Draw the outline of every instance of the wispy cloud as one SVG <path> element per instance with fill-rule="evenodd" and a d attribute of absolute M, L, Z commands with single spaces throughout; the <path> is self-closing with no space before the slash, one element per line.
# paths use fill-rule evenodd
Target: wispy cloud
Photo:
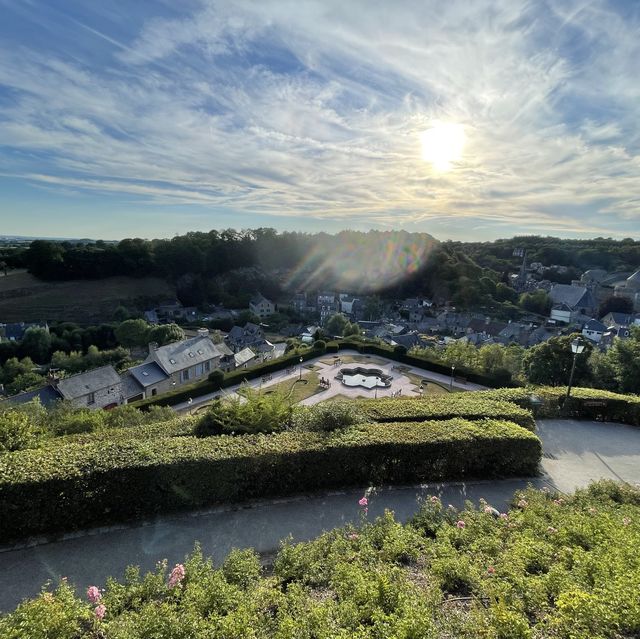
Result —
<path fill-rule="evenodd" d="M 351 221 L 364 219 L 381 226 L 423 223 L 447 216 L 464 224 L 471 218 L 542 232 L 592 231 L 601 235 L 627 234 L 640 217 L 640 105 L 640 82 L 635 65 L 640 58 L 640 15 L 632 2 L 627 11 L 620 2 L 508 2 L 479 1 L 371 3 L 269 1 L 265 2 L 201 2 L 177 17 L 159 9 L 134 25 L 124 24 L 124 14 L 67 16 L 64 47 L 26 39 L 24 45 L 0 48 L 0 172 L 28 182 L 101 194 L 132 195 L 152 205 L 177 204 L 237 211 L 240 225 L 253 214 Z M 462 123 L 468 136 L 464 156 L 452 172 L 438 174 L 420 159 L 419 134 L 433 120 Z M 101 55 L 89 56 L 84 48 L 74 49 L 74 33 L 100 41 Z"/>

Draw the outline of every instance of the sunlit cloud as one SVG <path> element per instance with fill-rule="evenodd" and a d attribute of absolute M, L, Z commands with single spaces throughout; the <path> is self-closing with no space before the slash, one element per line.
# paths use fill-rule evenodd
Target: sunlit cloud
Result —
<path fill-rule="evenodd" d="M 237 216 L 237 226 L 286 225 L 287 218 L 313 219 L 339 229 L 357 225 L 428 230 L 436 222 L 447 233 L 463 235 L 470 220 L 484 221 L 508 234 L 519 231 L 635 235 L 640 215 L 640 81 L 634 61 L 640 60 L 640 9 L 633 3 L 559 1 L 552 3 L 515 0 L 497 8 L 490 0 L 383 4 L 274 1 L 261 3 L 205 1 L 185 4 L 180 13 L 163 3 L 134 8 L 118 2 L 76 14 L 56 12 L 43 3 L 3 7 L 10 19 L 0 30 L 5 44 L 0 49 L 0 176 L 26 188 L 42 185 L 102 199 L 119 198 L 113 215 L 128 215 L 123 199 L 152 207 L 191 206 L 203 211 L 203 224 L 213 227 L 221 207 Z"/>

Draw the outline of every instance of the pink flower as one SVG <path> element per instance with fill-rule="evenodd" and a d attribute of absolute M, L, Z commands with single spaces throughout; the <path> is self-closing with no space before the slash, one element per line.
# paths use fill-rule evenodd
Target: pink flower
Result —
<path fill-rule="evenodd" d="M 433 504 L 438 504 L 440 501 L 440 499 L 436 496 L 435 495 L 430 497 L 430 502 Z"/>
<path fill-rule="evenodd" d="M 528 502 L 524 499 L 520 499 L 517 504 L 518 507 L 521 508 L 526 508 L 528 504 Z"/>
<path fill-rule="evenodd" d="M 493 566 L 489 566 L 487 569 L 487 573 L 491 575 L 495 574 L 495 568 Z"/>
<path fill-rule="evenodd" d="M 367 507 L 368 505 L 368 501 L 367 497 L 363 497 L 358 501 L 359 506 L 363 507 Z"/>
<path fill-rule="evenodd" d="M 593 507 L 590 507 L 588 511 L 591 515 L 593 515 L 597 514 L 597 510 Z"/>
<path fill-rule="evenodd" d="M 181 564 L 177 564 L 172 571 L 169 578 L 168 583 L 168 587 L 174 587 L 181 583 L 185 576 L 185 567 Z"/>
<path fill-rule="evenodd" d="M 101 598 L 101 594 L 99 589 L 95 586 L 90 586 L 87 590 L 87 596 L 88 600 L 92 603 L 98 603 Z"/>
<path fill-rule="evenodd" d="M 460 520 L 458 521 L 457 521 L 456 525 L 458 529 L 464 529 L 466 525 L 464 521 Z"/>
<path fill-rule="evenodd" d="M 564 500 L 561 498 L 557 499 L 554 499 L 553 501 L 554 505 L 559 506 L 563 505 L 564 504 Z"/>
<path fill-rule="evenodd" d="M 508 514 L 506 513 L 500 513 L 500 518 L 504 520 L 508 519 Z"/>
<path fill-rule="evenodd" d="M 106 613 L 106 606 L 102 604 L 99 604 L 94 610 L 94 612 L 96 616 L 99 620 L 103 619 Z"/>
<path fill-rule="evenodd" d="M 624 517 L 622 521 L 625 526 L 629 525 L 631 523 L 631 519 L 628 517 Z"/>
<path fill-rule="evenodd" d="M 484 507 L 484 513 L 488 514 L 492 514 L 492 513 L 494 509 L 490 506 L 488 505 Z"/>
<path fill-rule="evenodd" d="M 547 529 L 547 531 L 549 534 L 553 534 L 557 533 L 557 529 L 551 526 L 550 525 Z"/>
<path fill-rule="evenodd" d="M 359 537 L 358 533 L 354 532 L 352 532 L 346 537 L 350 540 L 354 541 L 358 539 L 359 539 Z"/>

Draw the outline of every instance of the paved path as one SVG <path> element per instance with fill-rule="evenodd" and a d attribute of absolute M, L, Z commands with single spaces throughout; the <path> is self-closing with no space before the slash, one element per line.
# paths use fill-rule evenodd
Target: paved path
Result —
<path fill-rule="evenodd" d="M 56 580 L 65 575 L 83 591 L 90 584 L 103 585 L 108 574 L 121 578 L 126 565 L 137 564 L 144 570 L 152 569 L 158 560 L 166 557 L 171 565 L 181 561 L 199 540 L 205 553 L 220 562 L 232 547 L 254 547 L 261 552 L 273 551 L 289 533 L 296 540 L 311 539 L 326 530 L 358 520 L 357 499 L 363 494 L 360 489 L 287 499 L 258 502 L 234 508 L 222 508 L 162 518 L 146 524 L 96 531 L 52 543 L 0 553 L 0 610 L 11 610 L 22 598 L 35 596 L 46 579 Z M 505 509 L 514 492 L 530 483 L 539 487 L 546 485 L 567 492 L 603 477 L 623 480 L 632 483 L 640 483 L 640 429 L 622 425 L 572 421 L 546 420 L 538 423 L 539 433 L 544 444 L 543 475 L 537 478 L 467 483 L 453 483 L 380 489 L 371 500 L 370 517 L 374 517 L 388 508 L 404 521 L 416 511 L 416 498 L 426 494 L 440 494 L 445 503 L 462 506 L 466 498 L 476 502 L 481 496 L 499 509 Z"/>
<path fill-rule="evenodd" d="M 315 404 L 336 395 L 345 395 L 349 397 L 363 397 L 372 398 L 377 395 L 375 391 L 362 388 L 352 388 L 344 386 L 333 378 L 341 368 L 334 368 L 333 363 L 323 363 L 333 361 L 333 354 L 327 353 L 316 358 L 305 361 L 302 367 L 302 376 L 313 366 L 317 366 L 319 375 L 330 379 L 333 383 L 330 388 L 302 401 L 303 404 Z M 419 396 L 419 392 L 411 380 L 395 368 L 400 365 L 396 362 L 377 355 L 367 356 L 351 350 L 340 351 L 340 357 L 357 356 L 363 365 L 379 368 L 394 378 L 390 389 L 378 389 L 377 397 L 390 396 L 395 391 L 402 390 L 403 395 Z M 223 390 L 192 398 L 192 402 L 183 402 L 172 406 L 179 414 L 191 411 L 219 396 L 234 396 L 242 385 L 238 384 Z M 263 382 L 258 378 L 247 382 L 251 387 L 264 389 L 287 380 L 294 380 L 300 377 L 300 366 L 293 366 L 289 373 L 286 369 L 273 373 L 269 381 Z M 419 368 L 406 366 L 406 371 L 446 386 L 451 386 L 451 377 Z M 453 380 L 453 387 L 464 391 L 485 390 L 487 387 L 481 385 Z M 346 368 L 352 364 L 343 364 Z"/>

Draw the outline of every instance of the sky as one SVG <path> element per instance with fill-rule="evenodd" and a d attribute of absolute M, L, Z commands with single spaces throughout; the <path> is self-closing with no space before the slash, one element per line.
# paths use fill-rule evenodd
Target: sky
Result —
<path fill-rule="evenodd" d="M 83 0 L 0 0 L 0 235 L 104 238 L 167 237 L 193 230 L 266 227 L 313 232 L 377 228 L 428 232 L 440 239 L 485 240 L 525 233 L 569 237 L 640 237 L 640 2 L 636 0 L 421 0 L 417 1 L 297 0 L 226 1 L 166 0 L 87 2 Z M 428 131 L 457 131 L 456 141 L 445 137 L 436 162 L 423 142 Z"/>

